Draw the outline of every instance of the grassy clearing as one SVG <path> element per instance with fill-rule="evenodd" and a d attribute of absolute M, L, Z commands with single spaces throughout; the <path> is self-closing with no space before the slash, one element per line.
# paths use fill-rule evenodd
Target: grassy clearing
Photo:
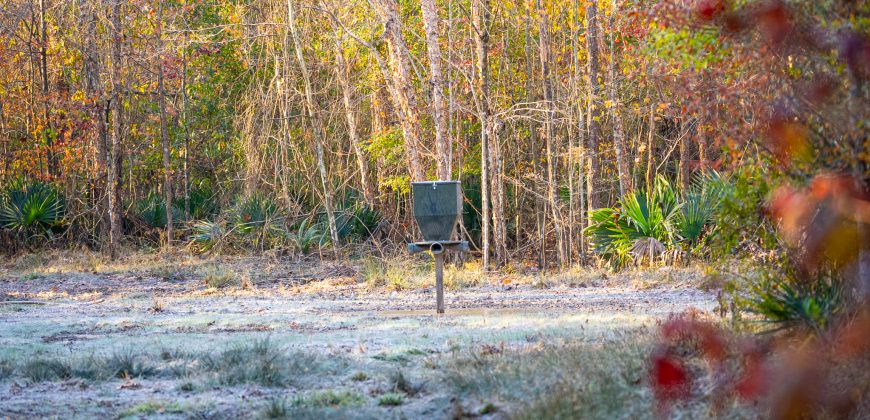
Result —
<path fill-rule="evenodd" d="M 472 307 L 461 313 L 459 303 L 449 317 L 432 319 L 424 293 L 391 293 L 395 290 L 431 288 L 434 281 L 430 256 L 421 255 L 418 260 L 358 260 L 351 264 L 300 266 L 260 257 L 242 261 L 226 257 L 170 262 L 160 253 L 100 268 L 102 274 L 48 275 L 36 281 L 13 285 L 37 299 L 52 299 L 37 293 L 66 293 L 80 301 L 74 287 L 88 280 L 89 290 L 106 285 L 113 291 L 101 302 L 0 307 L 21 309 L 40 316 L 1 313 L 10 320 L 0 334 L 7 347 L 0 355 L 0 386 L 23 385 L 22 394 L 10 395 L 14 409 L 38 416 L 80 406 L 106 417 L 152 417 L 225 413 L 229 416 L 280 418 L 450 418 L 453 414 L 475 416 L 547 413 L 547 417 L 593 417 L 612 409 L 622 417 L 648 415 L 651 398 L 643 381 L 646 335 L 624 337 L 623 331 L 645 325 L 655 314 L 620 309 L 635 277 L 577 270 L 540 274 L 529 268 L 509 267 L 497 274 L 482 272 L 477 264 L 445 267 L 446 286 Z M 654 281 L 679 284 L 678 269 L 671 278 L 658 269 L 642 274 Z M 513 305 L 516 299 L 528 301 L 531 309 L 478 310 L 475 306 Z M 58 402 L 50 407 L 32 404 L 33 396 L 44 390 Z M 112 405 L 90 407 L 87 401 L 93 394 L 108 395 Z M 659 294 L 686 299 L 682 290 L 647 293 L 656 302 L 666 302 Z M 236 281 L 221 287 L 222 281 L 207 283 L 206 277 L 234 277 Z M 136 271 L 105 275 L 124 265 L 135 266 Z M 580 288 L 616 285 L 616 290 L 584 290 Z M 616 407 L 612 401 L 632 401 L 629 408 Z M 646 311 L 654 305 L 632 300 Z M 56 278 L 61 287 L 56 292 L 49 288 Z M 625 340 L 609 344 L 599 344 L 614 337 Z M 601 300 L 612 292 L 613 302 Z M 245 291 L 245 281 L 255 285 Z"/>
<path fill-rule="evenodd" d="M 197 292 L 206 295 L 218 292 L 243 295 L 311 291 L 318 292 L 351 287 L 364 291 L 401 291 L 434 288 L 434 261 L 429 253 L 389 258 L 364 257 L 345 264 L 326 264 L 313 259 L 292 262 L 277 256 L 246 257 L 242 256 L 217 256 L 201 258 L 180 250 L 172 251 L 132 252 L 116 261 L 110 261 L 98 253 L 73 251 L 46 251 L 20 256 L 0 265 L 0 278 L 13 278 L 23 282 L 45 283 L 62 274 L 109 276 L 121 274 L 176 284 L 199 282 L 205 289 Z M 496 272 L 484 272 L 477 260 L 455 266 L 449 257 L 445 269 L 445 287 L 452 291 L 479 286 L 514 286 L 527 285 L 537 288 L 571 287 L 623 286 L 639 289 L 700 284 L 706 267 L 657 267 L 625 270 L 617 276 L 605 270 L 574 267 L 559 272 L 539 272 L 533 266 L 509 265 Z M 46 299 L 69 296 L 60 291 L 58 296 L 51 295 L 39 296 Z M 287 282 L 288 278 L 300 280 Z"/>

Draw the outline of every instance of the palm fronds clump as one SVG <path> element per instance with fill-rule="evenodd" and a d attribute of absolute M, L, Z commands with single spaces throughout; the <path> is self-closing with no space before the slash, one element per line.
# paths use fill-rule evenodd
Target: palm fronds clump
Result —
<path fill-rule="evenodd" d="M 616 270 L 632 262 L 651 262 L 673 254 L 685 248 L 690 249 L 699 245 L 703 239 L 715 226 L 714 220 L 719 203 L 728 191 L 728 183 L 714 172 L 709 175 L 697 178 L 683 196 L 677 193 L 668 180 L 661 176 L 657 177 L 652 191 L 637 190 L 629 192 L 619 199 L 618 206 L 591 210 L 591 225 L 585 230 L 591 237 L 595 252 L 607 261 Z"/>
<path fill-rule="evenodd" d="M 66 207 L 64 199 L 52 185 L 41 182 L 27 182 L 22 180 L 14 182 L 7 186 L 5 191 L 0 192 L 0 227 L 11 229 L 19 234 L 30 237 L 36 235 L 53 236 L 53 229 L 62 224 L 66 214 Z"/>

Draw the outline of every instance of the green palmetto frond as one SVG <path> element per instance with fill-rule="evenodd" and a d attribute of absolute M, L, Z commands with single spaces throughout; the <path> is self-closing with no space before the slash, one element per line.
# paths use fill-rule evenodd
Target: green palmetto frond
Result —
<path fill-rule="evenodd" d="M 136 203 L 136 214 L 147 224 L 153 228 L 162 228 L 166 227 L 167 221 L 167 214 L 164 196 L 152 191 L 143 199 Z M 183 223 L 183 211 L 173 205 L 172 209 L 173 225 L 179 225 Z"/>
<path fill-rule="evenodd" d="M 310 223 L 304 219 L 298 226 L 296 230 L 288 233 L 287 237 L 301 253 L 306 254 L 310 252 L 311 248 L 315 245 L 322 247 L 329 243 L 329 235 L 326 234 L 327 229 L 322 229 L 322 225 L 315 223 Z"/>
<path fill-rule="evenodd" d="M 675 220 L 681 237 L 690 247 L 697 245 L 707 229 L 713 225 L 721 202 L 730 191 L 730 184 L 715 171 L 711 171 L 706 175 L 701 175 L 695 178 L 689 189 L 686 193 L 683 205 Z"/>
<path fill-rule="evenodd" d="M 29 183 L 19 182 L 9 186 L 4 194 L 0 195 L 0 227 L 21 231 L 36 231 L 36 233 L 51 233 L 50 229 L 61 224 L 65 216 L 65 204 L 63 199 L 57 191 L 50 185 L 41 182 Z"/>
<path fill-rule="evenodd" d="M 227 234 L 222 224 L 210 221 L 199 221 L 193 225 L 193 233 L 189 238 L 191 248 L 200 253 L 206 253 L 219 248 Z"/>

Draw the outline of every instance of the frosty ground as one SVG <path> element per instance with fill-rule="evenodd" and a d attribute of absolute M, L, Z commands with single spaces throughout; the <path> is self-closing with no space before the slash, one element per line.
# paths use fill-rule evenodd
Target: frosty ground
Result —
<path fill-rule="evenodd" d="M 660 268 L 614 275 L 593 269 L 545 276 L 523 269 L 487 275 L 472 266 L 448 271 L 447 314 L 435 317 L 431 275 L 423 259 L 397 264 L 383 263 L 374 271 L 369 260 L 343 265 L 272 257 L 198 258 L 181 254 L 143 255 L 107 265 L 99 257 L 50 253 L 8 260 L 0 269 L 0 416 L 237 418 L 242 415 L 260 417 L 446 418 L 469 417 L 650 417 L 656 412 L 646 378 L 646 363 L 658 323 L 670 314 L 691 310 L 709 314 L 716 306 L 716 297 L 696 287 L 703 281 L 698 268 Z M 707 406 L 678 407 L 682 415 L 704 414 Z"/>

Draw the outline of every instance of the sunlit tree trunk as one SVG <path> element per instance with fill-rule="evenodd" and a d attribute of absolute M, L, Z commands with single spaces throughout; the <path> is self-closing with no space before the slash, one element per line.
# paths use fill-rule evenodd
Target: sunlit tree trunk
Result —
<path fill-rule="evenodd" d="M 354 108 L 348 65 L 344 56 L 344 51 L 340 40 L 335 40 L 336 70 L 337 77 L 342 91 L 342 97 L 346 120 L 349 139 L 355 154 L 358 168 L 360 175 L 360 182 L 365 201 L 369 204 L 374 204 L 374 191 L 370 180 L 368 160 L 364 152 L 360 142 L 358 131 L 356 114 Z"/>
<path fill-rule="evenodd" d="M 612 10 L 608 21 L 610 56 L 610 84 L 609 88 L 610 98 L 610 112 L 612 117 L 614 138 L 613 140 L 617 163 L 617 168 L 620 196 L 624 194 L 632 189 L 631 177 L 626 154 L 623 121 L 619 111 L 619 86 L 617 58 L 614 43 L 614 38 L 613 15 L 616 10 Z"/>
<path fill-rule="evenodd" d="M 602 117 L 600 103 L 600 95 L 598 38 L 597 17 L 597 0 L 588 1 L 586 9 L 586 28 L 588 103 L 587 115 L 588 121 L 588 144 L 587 153 L 588 157 L 587 174 L 587 204 L 590 211 L 601 207 L 600 166 L 600 124 L 598 120 Z"/>
<path fill-rule="evenodd" d="M 656 106 L 654 102 L 650 101 L 649 108 L 648 129 L 647 152 L 647 164 L 645 176 L 645 181 L 648 194 L 652 191 L 653 187 L 655 157 L 655 147 L 654 138 L 656 129 L 655 122 L 655 110 Z"/>
<path fill-rule="evenodd" d="M 164 183 L 163 188 L 166 216 L 166 245 L 171 247 L 174 237 L 174 223 L 172 211 L 173 207 L 173 189 L 170 142 L 167 124 L 165 88 L 164 84 L 163 41 L 162 37 L 163 23 L 163 2 L 159 3 L 155 33 L 157 54 L 157 78 L 158 100 L 162 149 Z"/>
<path fill-rule="evenodd" d="M 58 171 L 55 150 L 55 143 L 52 137 L 53 127 L 50 114 L 49 91 L 48 58 L 48 38 L 45 0 L 39 0 L 39 20 L 40 42 L 39 52 L 40 58 L 40 68 L 43 110 L 43 122 L 44 126 L 43 131 L 47 149 L 46 160 L 47 168 L 49 175 L 56 176 Z"/>
<path fill-rule="evenodd" d="M 503 177 L 503 164 L 499 134 L 501 123 L 490 114 L 490 133 L 488 137 L 489 153 L 488 152 L 489 159 L 490 191 L 492 214 L 493 247 L 497 266 L 500 267 L 506 263 L 507 256 L 505 210 L 505 195 Z"/>
<path fill-rule="evenodd" d="M 109 217 L 110 221 L 109 240 L 109 250 L 111 260 L 117 258 L 118 247 L 122 237 L 121 214 L 121 168 L 122 160 L 121 145 L 123 134 L 122 96 L 121 61 L 122 26 L 121 13 L 122 0 L 114 0 L 112 7 L 111 27 L 112 45 L 111 59 L 112 67 L 111 77 L 112 91 L 111 108 L 113 128 L 111 138 L 111 146 L 108 173 L 109 197 Z"/>
<path fill-rule="evenodd" d="M 481 244 L 483 269 L 488 271 L 490 263 L 490 190 L 489 179 L 490 163 L 488 158 L 489 150 L 490 117 L 489 112 L 489 62 L 488 58 L 489 38 L 488 26 L 489 12 L 489 0 L 472 0 L 471 4 L 476 33 L 475 40 L 477 60 L 476 70 L 478 74 L 476 78 L 479 102 L 479 111 L 481 146 L 481 177 L 480 181 L 482 202 L 482 212 L 481 219 L 482 227 Z"/>
<path fill-rule="evenodd" d="M 546 138 L 547 158 L 547 193 L 550 204 L 551 214 L 556 233 L 558 264 L 565 265 L 567 261 L 565 246 L 564 228 L 561 215 L 561 208 L 558 193 L 558 182 L 556 178 L 557 164 L 557 147 L 554 129 L 554 94 L 550 71 L 550 59 L 549 19 L 542 0 L 536 0 L 539 17 L 539 51 L 541 66 L 541 73 L 544 96 L 545 115 L 544 122 L 544 134 Z"/>
<path fill-rule="evenodd" d="M 183 183 L 185 214 L 187 218 L 191 218 L 190 187 L 189 171 L 190 151 L 190 131 L 188 117 L 188 96 L 187 87 L 188 65 L 188 58 L 187 54 L 188 40 L 186 29 L 182 38 L 183 42 L 182 49 L 182 72 L 181 89 L 182 107 L 181 111 L 184 139 L 184 156 L 182 173 Z"/>
<path fill-rule="evenodd" d="M 106 103 L 102 89 L 98 51 L 96 41 L 97 20 L 96 11 L 98 4 L 86 5 L 83 17 L 85 39 L 83 55 L 84 67 L 84 84 L 86 95 L 94 102 L 90 104 L 91 118 L 96 128 L 95 151 L 95 172 L 93 180 L 94 202 L 94 210 L 97 216 L 97 234 L 101 241 L 107 241 L 109 223 L 107 210 L 108 206 L 107 185 L 107 130 L 105 114 Z"/>
<path fill-rule="evenodd" d="M 533 41 L 531 35 L 532 30 L 531 25 L 533 5 L 529 3 L 526 8 L 525 25 L 525 36 L 526 86 L 526 101 L 531 104 L 534 100 L 534 71 L 535 67 L 532 50 L 533 46 Z M 546 265 L 545 240 L 545 201 L 540 198 L 539 194 L 534 194 L 534 209 L 536 226 L 537 258 L 538 270 L 543 269 Z M 529 145 L 531 149 L 534 179 L 543 178 L 541 175 L 539 146 L 537 126 L 534 121 L 530 119 L 529 124 Z M 536 183 L 535 187 L 537 190 L 538 186 Z"/>
<path fill-rule="evenodd" d="M 424 175 L 420 153 L 420 127 L 416 96 L 411 77 L 411 66 L 408 49 L 401 31 L 401 23 L 396 0 L 377 0 L 379 7 L 379 13 L 383 21 L 385 34 L 391 59 L 390 62 L 393 74 L 395 94 L 394 99 L 398 101 L 397 108 L 401 108 L 403 122 L 406 126 L 404 130 L 411 177 L 412 181 L 423 181 Z"/>
<path fill-rule="evenodd" d="M 426 41 L 430 72 L 430 82 L 432 90 L 432 97 L 434 112 L 435 137 L 437 160 L 436 158 L 437 174 L 439 180 L 451 180 L 450 150 L 451 146 L 448 131 L 448 121 L 449 117 L 445 95 L 445 81 L 442 70 L 442 57 L 441 48 L 438 41 L 438 27 L 439 17 L 437 12 L 435 0 L 421 0 L 421 9 Z"/>
<path fill-rule="evenodd" d="M 334 251 L 338 255 L 339 240 L 337 230 L 335 216 L 333 212 L 331 191 L 328 180 L 324 160 L 322 124 L 317 107 L 315 106 L 310 78 L 302 50 L 302 45 L 295 26 L 294 8 L 292 0 L 287 0 L 287 18 L 289 30 L 293 41 L 296 59 L 302 75 L 305 100 L 305 106 L 314 137 L 317 164 L 323 193 L 323 199 L 332 242 Z"/>
<path fill-rule="evenodd" d="M 570 221 L 571 225 L 579 224 L 577 229 L 579 233 L 578 237 L 580 264 L 585 263 L 586 251 L 585 236 L 586 218 L 584 212 L 586 200 L 584 182 L 585 158 L 586 124 L 584 104 L 580 89 L 581 69 L 579 59 L 580 47 L 579 42 L 580 20 L 580 0 L 574 0 L 572 5 L 573 15 L 572 23 L 574 27 L 571 40 L 573 57 L 572 64 L 574 68 L 572 92 L 575 104 L 576 126 L 576 145 L 572 151 L 572 171 L 577 174 L 576 184 L 573 185 L 571 203 L 578 202 Z"/>

